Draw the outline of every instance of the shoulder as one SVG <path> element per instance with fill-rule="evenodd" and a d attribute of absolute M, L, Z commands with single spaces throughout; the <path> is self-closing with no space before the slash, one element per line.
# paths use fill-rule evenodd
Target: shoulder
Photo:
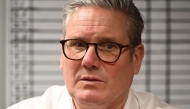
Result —
<path fill-rule="evenodd" d="M 60 97 L 61 96 L 63 92 L 67 91 L 65 86 L 50 86 L 52 87 L 48 88 L 42 96 L 32 98 L 28 99 L 25 100 L 11 106 L 12 107 L 6 108 L 9 109 L 51 109 L 55 107 L 56 107 L 57 103 L 58 104 Z"/>
<path fill-rule="evenodd" d="M 152 93 L 147 92 L 143 91 L 142 91 L 131 89 L 131 90 L 133 93 L 138 102 L 140 108 L 141 106 L 141 109 L 180 109 L 176 107 L 161 101 L 157 98 L 157 96 Z"/>

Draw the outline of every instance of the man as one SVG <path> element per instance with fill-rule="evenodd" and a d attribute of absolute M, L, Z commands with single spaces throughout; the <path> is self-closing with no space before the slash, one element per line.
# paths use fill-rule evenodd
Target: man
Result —
<path fill-rule="evenodd" d="M 133 80 L 133 76 L 139 72 L 144 53 L 144 47 L 141 43 L 141 36 L 144 26 L 142 18 L 138 10 L 135 6 L 132 0 L 70 0 L 65 8 L 63 21 L 64 33 L 64 37 L 60 42 L 62 45 L 62 53 L 60 63 L 60 67 L 63 72 L 64 82 L 65 80 L 65 86 L 54 86 L 48 89 L 43 96 L 30 99 L 21 102 L 7 109 L 178 109 L 170 105 L 162 102 L 161 102 L 152 94 L 131 89 L 131 85 Z"/>

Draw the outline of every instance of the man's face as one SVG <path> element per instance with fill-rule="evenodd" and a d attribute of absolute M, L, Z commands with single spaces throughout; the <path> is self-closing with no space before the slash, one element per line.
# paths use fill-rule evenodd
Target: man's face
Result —
<path fill-rule="evenodd" d="M 90 45 L 88 50 L 85 55 L 83 59 L 79 60 L 69 60 L 62 54 L 60 63 L 60 67 L 63 73 L 64 80 L 69 93 L 73 98 L 75 102 L 79 102 L 88 104 L 102 104 L 112 102 L 117 100 L 119 102 L 127 99 L 129 89 L 131 85 L 133 79 L 133 75 L 138 73 L 143 55 L 143 53 L 135 52 L 133 56 L 133 60 L 131 61 L 130 53 L 130 49 L 128 48 L 123 49 L 120 58 L 114 63 L 106 63 L 98 59 L 98 58 L 95 52 L 94 45 Z M 107 9 L 103 8 L 89 7 L 81 7 L 72 14 L 69 19 L 67 24 L 66 31 L 65 39 L 79 39 L 88 42 L 95 43 L 105 41 L 110 41 L 119 43 L 125 45 L 130 44 L 129 39 L 127 35 L 126 28 L 127 30 L 126 23 L 126 16 L 120 12 Z M 140 50 L 138 48 L 134 50 L 143 51 L 143 46 L 140 46 Z"/>

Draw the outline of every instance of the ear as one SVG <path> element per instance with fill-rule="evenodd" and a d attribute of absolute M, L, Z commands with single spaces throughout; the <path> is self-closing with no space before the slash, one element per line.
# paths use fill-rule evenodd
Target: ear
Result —
<path fill-rule="evenodd" d="M 62 45 L 60 51 L 61 51 L 60 62 L 60 69 L 63 70 L 63 62 L 64 54 L 63 56 Z"/>
<path fill-rule="evenodd" d="M 63 70 L 63 54 L 61 54 L 60 59 L 60 69 Z"/>
<path fill-rule="evenodd" d="M 142 62 L 144 55 L 144 45 L 142 44 L 138 45 L 134 48 L 133 60 L 134 70 L 134 74 L 138 74 L 141 67 Z"/>
<path fill-rule="evenodd" d="M 64 54 L 63 56 L 62 44 L 60 47 L 61 54 L 60 59 L 60 69 L 63 70 L 63 58 Z M 65 39 L 63 38 L 59 39 L 61 40 Z"/>

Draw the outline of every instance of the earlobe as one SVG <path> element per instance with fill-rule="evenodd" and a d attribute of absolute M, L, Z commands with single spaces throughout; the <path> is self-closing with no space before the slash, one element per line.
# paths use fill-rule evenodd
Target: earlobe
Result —
<path fill-rule="evenodd" d="M 61 52 L 60 63 L 60 69 L 63 70 L 63 54 Z"/>
<path fill-rule="evenodd" d="M 61 50 L 60 62 L 60 69 L 63 70 L 63 56 L 62 47 L 61 45 L 60 52 Z"/>
<path fill-rule="evenodd" d="M 62 70 L 63 69 L 62 60 L 62 56 L 61 54 L 60 63 L 60 69 Z"/>
<path fill-rule="evenodd" d="M 137 46 L 136 46 L 134 50 L 133 60 L 134 66 L 134 74 L 138 74 L 141 67 L 141 65 L 144 55 L 144 46 L 145 45 L 141 44 Z"/>

